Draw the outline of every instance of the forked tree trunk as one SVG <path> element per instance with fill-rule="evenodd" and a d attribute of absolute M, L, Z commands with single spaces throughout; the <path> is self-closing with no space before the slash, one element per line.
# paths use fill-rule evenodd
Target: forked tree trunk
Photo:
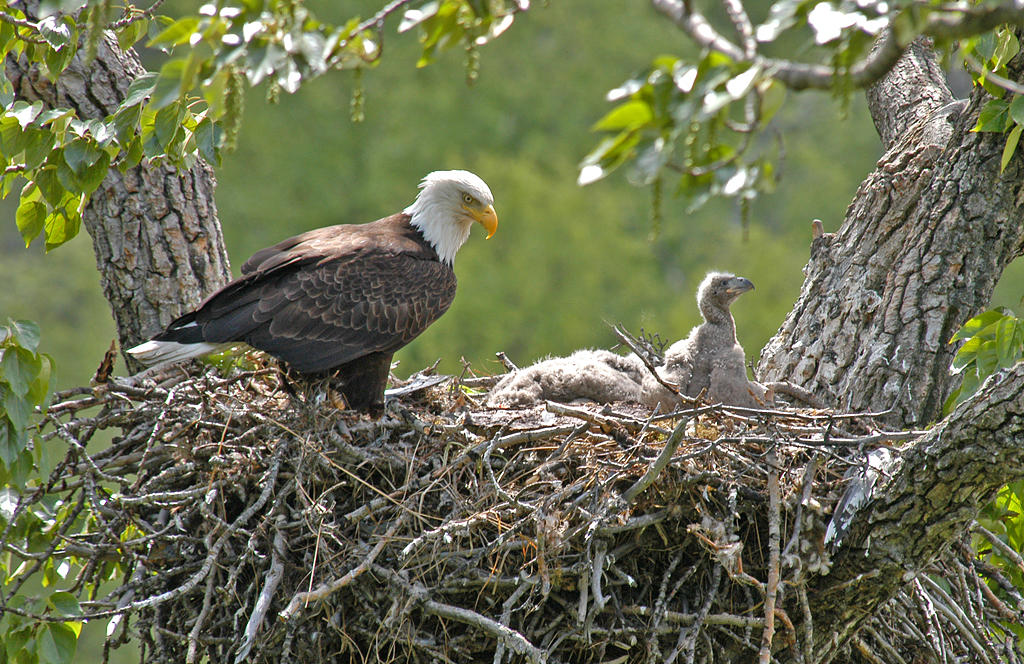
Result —
<path fill-rule="evenodd" d="M 126 348 L 153 335 L 184 310 L 198 304 L 204 296 L 227 282 L 231 272 L 214 201 L 215 180 L 211 168 L 201 161 L 186 172 L 167 166 L 151 166 L 145 162 L 123 173 L 113 167 L 83 213 L 83 223 L 93 242 L 103 291 L 111 306 L 122 348 Z M 102 41 L 96 60 L 86 68 L 79 53 L 55 85 L 44 77 L 37 67 L 26 67 L 25 61 L 7 57 L 6 70 L 18 97 L 30 103 L 40 99 L 48 107 L 73 107 L 82 119 L 102 118 L 115 112 L 133 79 L 144 71 L 134 52 L 123 53 L 112 39 Z M 129 370 L 139 368 L 129 359 Z"/>
<path fill-rule="evenodd" d="M 759 375 L 766 380 L 791 380 L 847 410 L 887 412 L 882 418 L 895 427 L 922 427 L 940 418 L 943 402 L 953 386 L 949 368 L 955 348 L 947 342 L 964 321 L 984 309 L 1005 266 L 1024 251 L 1024 159 L 1019 152 L 1001 175 L 998 169 L 1006 135 L 970 132 L 988 96 L 978 89 L 969 101 L 953 102 L 929 49 L 918 43 L 888 77 L 867 94 L 886 152 L 875 171 L 862 183 L 838 232 L 814 239 L 801 296 L 780 330 L 762 352 Z M 862 624 L 955 541 L 1002 485 L 1024 475 L 1020 441 L 1024 433 L 1024 364 L 998 376 L 901 456 L 875 500 L 861 511 L 835 559 L 831 575 L 818 578 L 809 597 L 814 633 L 813 664 L 833 661 Z M 1017 80 L 1024 79 L 1024 58 L 1018 57 L 1012 72 Z M 802 615 L 800 607 L 790 606 L 791 615 Z"/>
<path fill-rule="evenodd" d="M 869 96 L 876 124 L 888 148 L 874 172 L 862 183 L 838 232 L 814 239 L 800 298 L 776 335 L 762 351 L 758 375 L 766 381 L 789 380 L 804 387 L 841 409 L 856 412 L 888 412 L 882 419 L 895 427 L 921 427 L 941 417 L 941 406 L 953 387 L 949 368 L 955 348 L 948 343 L 954 332 L 969 318 L 984 309 L 1005 266 L 1024 251 L 1024 159 L 1019 152 L 1001 175 L 998 169 L 1006 135 L 970 132 L 987 97 L 979 88 L 968 102 L 952 102 L 930 49 L 918 44 Z M 1014 73 L 1020 79 L 1024 58 L 1016 58 Z"/>

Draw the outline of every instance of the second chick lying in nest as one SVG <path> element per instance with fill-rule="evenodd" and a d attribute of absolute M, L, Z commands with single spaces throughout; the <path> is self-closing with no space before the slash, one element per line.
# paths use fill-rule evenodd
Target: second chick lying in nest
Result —
<path fill-rule="evenodd" d="M 707 275 L 697 290 L 697 301 L 705 322 L 691 330 L 688 337 L 675 343 L 667 349 L 663 363 L 657 369 L 662 380 L 678 387 L 680 394 L 697 397 L 703 390 L 707 401 L 757 408 L 766 397 L 765 388 L 747 379 L 744 351 L 737 341 L 730 306 L 740 295 L 755 288 L 748 279 L 727 273 L 712 272 Z M 679 405 L 679 398 L 660 383 L 636 355 L 622 356 L 610 351 L 584 349 L 565 357 L 550 358 L 506 375 L 493 388 L 488 398 L 489 406 L 528 406 L 544 400 L 565 401 L 584 399 L 605 403 L 616 401 L 632 401 L 665 410 Z"/>

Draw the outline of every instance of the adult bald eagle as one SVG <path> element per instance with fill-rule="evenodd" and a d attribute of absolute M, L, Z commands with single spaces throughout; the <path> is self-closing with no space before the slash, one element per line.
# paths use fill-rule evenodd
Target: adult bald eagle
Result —
<path fill-rule="evenodd" d="M 151 340 L 127 350 L 143 364 L 156 366 L 217 351 L 232 343 L 243 342 L 279 358 L 300 373 L 316 376 L 336 372 L 349 407 L 362 411 L 380 412 L 393 353 L 413 340 L 448 309 L 456 293 L 456 279 L 452 266 L 455 254 L 468 237 L 473 222 L 482 224 L 491 238 L 498 224 L 490 189 L 478 176 L 464 170 L 430 172 L 422 181 L 415 201 L 400 213 L 361 225 L 337 225 L 308 231 L 255 253 L 241 268 L 242 275 L 206 299 L 197 309 L 178 318 Z"/>

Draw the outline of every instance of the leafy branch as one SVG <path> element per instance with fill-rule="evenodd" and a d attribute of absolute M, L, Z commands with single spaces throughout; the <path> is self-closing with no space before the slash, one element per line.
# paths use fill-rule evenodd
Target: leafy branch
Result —
<path fill-rule="evenodd" d="M 959 53 L 976 71 L 975 80 L 994 96 L 975 130 L 1008 133 L 1002 164 L 1004 170 L 1016 149 L 1024 123 L 1024 101 L 1020 100 L 1021 86 L 1006 75 L 1006 64 L 1020 49 L 1012 25 L 1024 25 L 1024 4 L 1013 2 L 967 6 L 910 1 L 816 3 L 782 0 L 773 3 L 765 20 L 756 25 L 742 0 L 721 0 L 733 39 L 689 0 L 651 0 L 654 7 L 701 49 L 698 58 L 659 56 L 649 69 L 608 93 L 608 100 L 618 104 L 592 127 L 607 136 L 580 162 L 579 183 L 589 184 L 628 164 L 630 180 L 639 185 L 672 184 L 691 211 L 715 196 L 737 199 L 744 214 L 751 199 L 774 189 L 782 147 L 767 136 L 770 122 L 789 91 L 831 90 L 845 102 L 853 90 L 871 86 L 888 73 L 917 38 L 932 38 L 950 53 Z M 799 41 L 807 42 L 802 50 L 820 61 L 808 62 L 763 54 L 762 46 L 783 46 L 790 52 Z M 1017 95 L 1016 99 L 1003 99 L 1008 91 Z"/>
<path fill-rule="evenodd" d="M 385 20 L 404 11 L 399 32 L 419 31 L 424 49 L 419 65 L 426 65 L 442 50 L 461 45 L 471 51 L 502 34 L 530 4 L 524 0 L 414 2 L 410 0 L 392 0 L 368 18 L 353 17 L 338 26 L 320 20 L 301 3 L 252 3 L 235 0 L 202 6 L 198 14 L 172 19 L 157 13 L 164 0 L 156 0 L 145 10 L 125 2 L 116 21 L 107 21 L 110 2 L 72 2 L 62 5 L 66 11 L 45 14 L 32 2 L 0 13 L 0 57 L 35 64 L 43 78 L 55 83 L 71 66 L 83 77 L 101 49 L 114 47 L 101 41 L 104 31 L 116 37 L 118 47 L 125 52 L 144 39 L 146 46 L 162 50 L 167 56 L 158 70 L 136 77 L 116 109 L 101 117 L 85 118 L 74 108 L 51 108 L 42 102 L 18 97 L 6 70 L 0 78 L 0 157 L 0 199 L 18 191 L 17 225 L 27 245 L 43 234 L 48 251 L 78 235 L 84 208 L 112 166 L 124 172 L 143 162 L 190 168 L 199 160 L 218 165 L 223 151 L 232 149 L 240 127 L 245 88 L 266 84 L 268 97 L 275 100 L 281 92 L 295 93 L 304 82 L 335 70 L 355 71 L 353 118 L 361 115 L 361 70 L 375 66 L 381 57 Z"/>

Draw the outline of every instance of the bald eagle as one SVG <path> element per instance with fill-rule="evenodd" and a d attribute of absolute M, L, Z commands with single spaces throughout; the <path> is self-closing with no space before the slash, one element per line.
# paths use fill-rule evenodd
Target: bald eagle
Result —
<path fill-rule="evenodd" d="M 308 231 L 255 253 L 241 268 L 242 275 L 206 299 L 199 308 L 180 317 L 152 339 L 127 351 L 145 365 L 155 366 L 211 353 L 241 341 L 284 361 L 292 370 L 312 376 L 337 375 L 349 408 L 378 414 L 384 406 L 383 394 L 393 354 L 414 339 L 450 307 L 456 291 L 456 278 L 452 267 L 455 254 L 468 237 L 473 222 L 482 224 L 490 239 L 498 225 L 490 189 L 478 176 L 463 170 L 433 172 L 423 178 L 416 200 L 401 212 L 367 224 L 337 225 Z"/>

